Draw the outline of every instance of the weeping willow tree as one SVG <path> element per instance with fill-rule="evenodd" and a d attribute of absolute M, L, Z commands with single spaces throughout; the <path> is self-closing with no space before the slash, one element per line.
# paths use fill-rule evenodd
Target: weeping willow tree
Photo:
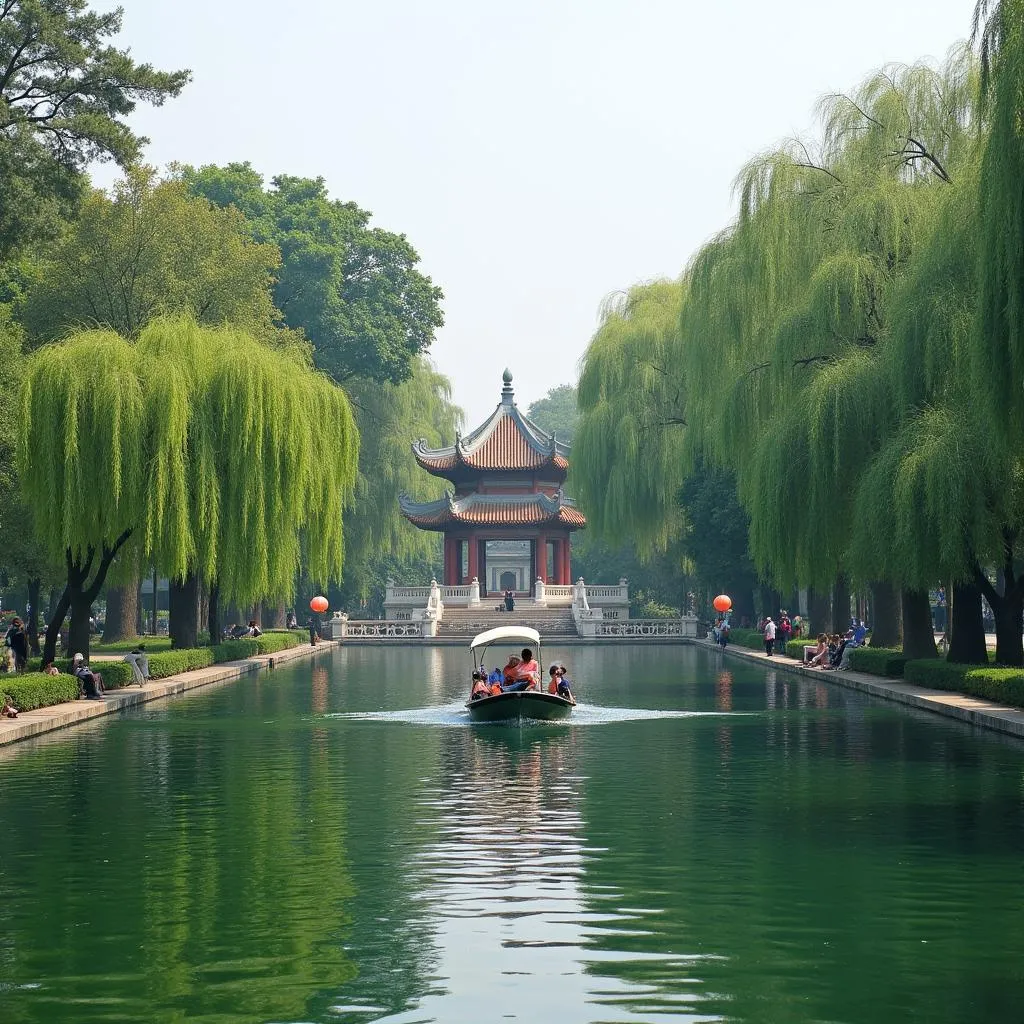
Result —
<path fill-rule="evenodd" d="M 681 282 L 664 280 L 637 286 L 609 300 L 602 309 L 601 322 L 584 356 L 577 395 L 580 417 L 575 438 L 570 483 L 587 512 L 589 527 L 600 537 L 613 543 L 631 542 L 642 559 L 665 550 L 682 527 L 678 496 L 689 466 L 684 432 L 687 423 L 686 390 L 676 371 L 679 355 L 679 317 L 685 295 Z"/>
<path fill-rule="evenodd" d="M 69 643 L 73 650 L 88 652 L 90 609 L 116 556 L 127 545 L 140 544 L 140 524 L 155 445 L 164 443 L 152 433 L 145 372 L 137 349 L 113 332 L 86 332 L 64 343 L 44 348 L 27 361 L 23 379 L 21 423 L 18 440 L 19 472 L 40 540 L 66 567 L 66 584 L 48 625 L 43 652 L 44 661 L 53 661 L 58 631 L 70 610 Z"/>
<path fill-rule="evenodd" d="M 855 493 L 861 471 L 894 422 L 877 361 L 886 344 L 891 296 L 912 255 L 922 221 L 970 148 L 971 60 L 965 48 L 956 49 L 940 69 L 925 65 L 887 69 L 869 77 L 853 96 L 830 96 L 821 103 L 822 139 L 817 147 L 795 142 L 750 164 L 739 179 L 740 212 L 736 224 L 697 255 L 688 273 L 689 295 L 682 317 L 684 370 L 693 396 L 694 437 L 708 458 L 727 459 L 736 467 L 742 498 L 751 518 L 751 550 L 760 567 L 781 585 L 834 586 L 834 626 L 845 620 L 849 599 L 845 579 L 860 568 L 851 560 L 850 539 L 857 512 Z M 888 577 L 863 578 L 873 592 L 879 638 L 895 640 L 895 598 Z M 904 595 L 904 603 L 927 604 L 927 594 Z"/>
<path fill-rule="evenodd" d="M 450 445 L 462 423 L 462 411 L 451 400 L 451 383 L 422 356 L 413 361 L 411 377 L 399 384 L 381 384 L 370 381 L 353 381 L 349 385 L 361 442 L 354 506 L 346 525 L 349 554 L 343 601 L 367 601 L 382 572 L 401 572 L 401 567 L 425 563 L 437 570 L 440 564 L 440 536 L 414 528 L 399 513 L 398 495 L 405 491 L 430 498 L 442 496 L 445 483 L 424 473 L 411 454 L 410 440 L 424 437 L 430 446 Z"/>
<path fill-rule="evenodd" d="M 203 581 L 226 600 L 249 605 L 268 595 L 290 595 L 301 559 L 317 582 L 340 578 L 344 559 L 343 510 L 352 501 L 358 456 L 358 434 L 346 395 L 289 349 L 274 349 L 235 329 L 199 327 L 190 319 L 153 321 L 134 345 L 109 332 L 89 332 L 37 351 L 27 365 L 19 446 L 22 474 L 41 539 L 65 557 L 68 583 L 48 628 L 44 657 L 53 658 L 56 635 L 67 611 L 71 611 L 70 646 L 87 651 L 89 609 L 119 551 L 153 564 L 178 583 Z M 195 644 L 194 620 L 175 641 Z"/>
<path fill-rule="evenodd" d="M 169 439 L 166 464 L 155 463 L 157 473 L 144 520 L 146 555 L 172 580 L 183 584 L 182 622 L 173 640 L 184 647 L 195 643 L 198 582 L 210 587 L 210 636 L 219 635 L 218 613 L 222 602 L 249 607 L 264 599 L 288 600 L 300 565 L 319 586 L 341 577 L 345 549 L 341 515 L 353 500 L 360 439 L 347 395 L 324 375 L 310 368 L 297 350 L 268 347 L 234 328 L 202 328 L 189 319 L 155 321 L 142 332 L 137 347 L 149 366 L 166 368 L 151 381 L 151 406 L 157 432 Z"/>

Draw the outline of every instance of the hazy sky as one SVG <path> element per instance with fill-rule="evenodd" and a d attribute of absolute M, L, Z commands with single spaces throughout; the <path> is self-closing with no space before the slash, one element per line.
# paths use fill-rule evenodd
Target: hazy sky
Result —
<path fill-rule="evenodd" d="M 732 182 L 745 160 L 783 138 L 811 130 L 815 102 L 823 93 L 848 90 L 879 65 L 939 56 L 968 33 L 974 0 L 707 0 L 520 0 L 515 4 L 473 0 L 290 0 L 120 0 L 126 11 L 121 43 L 160 68 L 191 67 L 194 80 L 179 99 L 135 115 L 134 126 L 152 139 L 146 158 L 160 167 L 174 160 L 195 164 L 248 160 L 267 177 L 280 172 L 326 178 L 331 194 L 373 211 L 375 224 L 407 235 L 420 253 L 424 270 L 444 289 L 446 322 L 431 353 L 474 426 L 498 400 L 503 366 L 511 367 L 522 407 L 558 384 L 573 381 L 603 298 L 638 281 L 678 274 L 699 244 L 728 223 L 733 211 Z"/>

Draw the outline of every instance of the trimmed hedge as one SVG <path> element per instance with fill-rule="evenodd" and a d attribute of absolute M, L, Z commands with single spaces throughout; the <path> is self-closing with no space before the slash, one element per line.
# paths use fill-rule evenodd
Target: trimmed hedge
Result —
<path fill-rule="evenodd" d="M 802 662 L 803 660 L 805 646 L 816 646 L 816 639 L 812 641 L 808 641 L 804 636 L 787 642 L 784 653 L 788 656 Z"/>
<path fill-rule="evenodd" d="M 763 650 L 764 640 L 762 634 L 758 631 L 753 629 L 731 628 L 730 633 L 729 642 L 747 648 L 757 650 Z"/>
<path fill-rule="evenodd" d="M 21 675 L 8 675 L 0 679 L 0 692 L 9 696 L 16 709 L 26 711 L 76 700 L 79 693 L 78 679 L 65 673 L 54 676 L 39 672 L 28 672 Z"/>
<path fill-rule="evenodd" d="M 941 659 L 922 659 L 906 662 L 905 677 L 907 681 L 938 689 L 958 692 L 1024 708 L 1024 669 L 965 665 L 947 662 Z"/>
<path fill-rule="evenodd" d="M 131 665 L 121 661 L 97 661 L 90 664 L 90 668 L 101 675 L 104 689 L 118 689 L 130 684 L 134 681 L 134 677 Z M 61 673 L 72 674 L 72 659 L 57 659 L 53 663 Z"/>
<path fill-rule="evenodd" d="M 213 649 L 206 647 L 169 650 L 149 655 L 148 661 L 151 679 L 158 679 L 164 678 L 189 671 L 208 667 L 214 663 L 214 654 Z"/>
<path fill-rule="evenodd" d="M 891 678 L 903 678 L 907 662 L 901 649 L 879 648 L 870 647 L 857 647 L 850 652 L 850 668 L 853 670 Z"/>

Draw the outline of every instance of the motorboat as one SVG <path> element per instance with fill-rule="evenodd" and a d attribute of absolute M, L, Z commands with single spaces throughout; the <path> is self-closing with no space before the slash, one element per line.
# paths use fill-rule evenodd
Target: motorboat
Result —
<path fill-rule="evenodd" d="M 505 691 L 501 693 L 468 700 L 466 706 L 473 722 L 554 721 L 567 718 L 575 705 L 575 700 L 551 693 L 539 689 Z M 543 664 L 541 657 L 541 639 L 537 630 L 523 626 L 501 626 L 486 631 L 473 638 L 470 647 L 473 671 L 487 675 L 485 665 L 488 648 L 495 644 L 519 643 L 533 648 L 538 664 Z"/>

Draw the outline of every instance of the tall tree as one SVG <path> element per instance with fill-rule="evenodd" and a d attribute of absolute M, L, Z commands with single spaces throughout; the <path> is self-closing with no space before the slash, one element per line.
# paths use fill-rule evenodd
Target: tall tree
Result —
<path fill-rule="evenodd" d="M 356 378 L 397 385 L 412 376 L 416 357 L 426 353 L 444 319 L 440 310 L 441 290 L 416 268 L 420 259 L 406 237 L 370 225 L 371 214 L 352 203 L 330 199 L 324 180 L 280 175 L 272 178 L 269 189 L 248 163 L 234 163 L 223 167 L 183 168 L 181 177 L 192 192 L 221 207 L 234 206 L 243 213 L 256 240 L 277 244 L 283 256 L 274 291 L 274 300 L 288 326 L 302 330 L 313 346 L 316 365 L 342 384 Z"/>
<path fill-rule="evenodd" d="M 128 50 L 116 48 L 108 41 L 121 31 L 123 9 L 102 12 L 89 11 L 87 0 L 6 0 L 0 4 L 0 191 L 6 199 L 0 208 L 0 260 L 9 256 L 18 246 L 53 231 L 54 223 L 76 199 L 82 172 L 90 161 L 112 159 L 125 166 L 137 161 L 146 140 L 132 132 L 125 120 L 140 101 L 158 105 L 179 93 L 189 79 L 189 71 L 162 72 L 133 60 Z"/>
<path fill-rule="evenodd" d="M 48 628 L 44 658 L 53 656 L 57 630 L 71 609 L 70 645 L 88 651 L 88 612 L 120 550 L 157 566 L 174 580 L 202 579 L 217 586 L 226 600 L 251 605 L 266 595 L 289 594 L 302 555 L 318 582 L 340 577 L 344 556 L 342 515 L 354 485 L 358 440 L 348 400 L 342 391 L 289 350 L 274 349 L 232 328 L 205 329 L 188 320 L 157 320 L 133 344 L 110 332 L 88 332 L 34 352 L 26 369 L 19 440 L 19 466 L 40 537 L 51 550 L 63 552 L 68 582 Z"/>
<path fill-rule="evenodd" d="M 569 384 L 563 384 L 549 390 L 547 394 L 529 405 L 527 413 L 528 417 L 544 430 L 556 436 L 558 440 L 571 444 L 575 437 L 579 416 L 577 401 L 576 386 Z"/>
<path fill-rule="evenodd" d="M 243 217 L 235 209 L 223 210 L 189 194 L 180 180 L 159 181 L 152 170 L 136 167 L 114 186 L 111 196 L 94 189 L 84 201 L 78 220 L 38 265 L 27 289 L 23 317 L 32 342 L 51 340 L 82 326 L 109 328 L 126 338 L 134 338 L 155 316 L 187 314 L 202 324 L 232 323 L 260 337 L 272 337 L 278 315 L 271 298 L 273 276 L 281 261 L 274 244 L 253 242 Z"/>

